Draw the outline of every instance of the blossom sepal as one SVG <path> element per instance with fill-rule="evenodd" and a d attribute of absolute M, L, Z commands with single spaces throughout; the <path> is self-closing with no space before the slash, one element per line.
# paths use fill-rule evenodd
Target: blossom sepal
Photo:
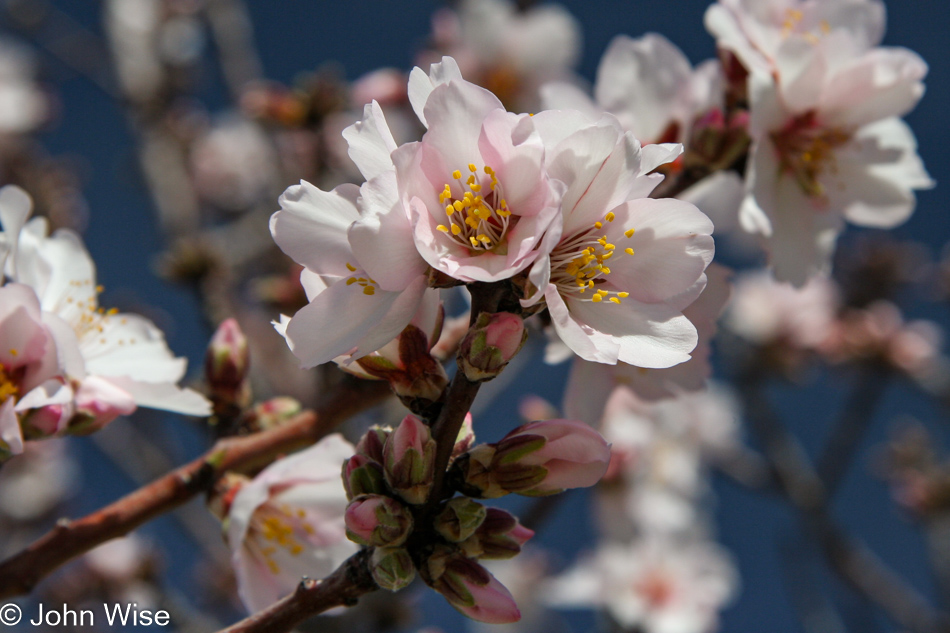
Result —
<path fill-rule="evenodd" d="M 396 547 L 376 547 L 373 552 L 370 563 L 371 571 L 374 580 L 380 588 L 393 592 L 398 591 L 410 585 L 416 576 L 416 571 L 409 554 L 404 548 Z"/>
<path fill-rule="evenodd" d="M 494 314 L 481 313 L 461 343 L 458 356 L 460 365 L 469 381 L 476 382 L 490 380 L 499 374 L 522 347 L 527 338 L 527 334 L 522 318 L 512 313 L 503 312 Z"/>
<path fill-rule="evenodd" d="M 436 517 L 434 526 L 437 532 L 448 541 L 456 543 L 470 538 L 483 523 L 487 515 L 486 507 L 466 497 L 456 497 L 448 501 L 441 513 Z"/>
<path fill-rule="evenodd" d="M 459 544 L 462 551 L 471 558 L 486 559 L 510 559 L 519 554 L 524 544 L 534 536 L 534 532 L 520 524 L 517 518 L 505 511 L 498 508 L 487 508 L 484 519 L 476 531 L 468 538 Z"/>
<path fill-rule="evenodd" d="M 361 545 L 375 547 L 397 547 L 405 543 L 413 528 L 413 519 L 411 513 L 400 503 L 391 497 L 380 495 L 362 495 L 357 497 L 347 506 L 345 514 L 346 534 L 351 541 Z"/>
<path fill-rule="evenodd" d="M 342 476 L 348 499 L 352 500 L 361 495 L 379 495 L 388 493 L 382 465 L 366 456 L 358 453 L 344 462 Z"/>
<path fill-rule="evenodd" d="M 385 479 L 392 490 L 408 503 L 415 505 L 419 505 L 425 502 L 432 487 L 436 447 L 436 443 L 432 437 L 429 427 L 413 415 L 408 415 L 388 437 L 383 450 Z"/>

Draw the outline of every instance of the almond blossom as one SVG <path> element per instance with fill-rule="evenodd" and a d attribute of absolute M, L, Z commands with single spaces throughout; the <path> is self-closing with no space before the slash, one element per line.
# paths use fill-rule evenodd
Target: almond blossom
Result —
<path fill-rule="evenodd" d="M 546 237 L 551 254 L 539 260 L 528 276 L 536 291 L 524 303 L 529 305 L 544 299 L 557 335 L 582 359 L 611 364 L 619 361 L 642 367 L 668 367 L 686 361 L 697 342 L 696 329 L 681 312 L 700 294 L 706 283 L 704 270 L 713 257 L 712 222 L 693 205 L 676 199 L 651 199 L 647 197 L 663 177 L 650 171 L 676 158 L 682 150 L 681 145 L 641 145 L 631 133 L 623 131 L 613 116 L 592 119 L 579 111 L 545 111 L 532 118 L 546 147 L 545 161 L 549 174 L 568 185 L 561 206 L 563 229 Z"/>
<path fill-rule="evenodd" d="M 581 606 L 603 606 L 624 629 L 638 629 L 648 633 L 707 633 L 717 628 L 718 612 L 736 594 L 737 580 L 733 565 L 728 555 L 715 545 L 702 541 L 684 543 L 663 539 L 648 539 L 629 545 L 612 544 L 601 548 L 594 555 L 551 583 L 544 597 L 550 606 L 561 608 Z"/>
<path fill-rule="evenodd" d="M 242 601 L 250 612 L 261 610 L 291 592 L 304 576 L 318 578 L 326 576 L 357 550 L 358 546 L 347 539 L 344 516 L 348 502 L 340 477 L 341 464 L 354 453 L 354 448 L 337 433 L 326 437 L 310 448 L 277 461 L 238 489 L 225 509 L 227 540 L 233 552 L 232 562 L 236 572 Z"/>
<path fill-rule="evenodd" d="M 427 293 L 427 265 L 416 251 L 412 241 L 408 215 L 400 204 L 391 154 L 395 144 L 379 106 L 375 103 L 365 106 L 364 119 L 345 131 L 353 160 L 367 179 L 363 186 L 342 185 L 327 193 L 304 181 L 288 188 L 280 198 L 281 209 L 272 216 L 270 224 L 271 233 L 279 247 L 304 268 L 300 278 L 310 303 L 291 318 L 284 317 L 275 325 L 304 367 L 311 367 L 344 356 L 344 362 L 358 359 L 384 347 L 408 325 L 426 301 Z"/>
<path fill-rule="evenodd" d="M 77 234 L 63 228 L 49 237 L 46 220 L 38 217 L 24 224 L 30 206 L 7 207 L 4 217 L 4 240 L 11 252 L 6 262 L 6 274 L 13 283 L 29 288 L 38 300 L 42 313 L 42 321 L 54 342 L 59 371 L 16 405 L 20 409 L 57 405 L 57 410 L 46 409 L 34 428 L 45 427 L 45 432 L 62 431 L 62 424 L 69 420 L 71 433 L 99 429 L 119 415 L 129 414 L 141 406 L 201 416 L 210 414 L 210 403 L 197 392 L 176 386 L 186 370 L 186 360 L 174 357 L 166 345 L 162 332 L 145 318 L 99 307 L 97 298 L 102 289 L 96 285 L 95 265 Z"/>
<path fill-rule="evenodd" d="M 400 196 L 411 220 L 412 238 L 423 259 L 434 268 L 459 281 L 496 281 L 514 276 L 543 255 L 542 237 L 558 233 L 562 184 L 550 177 L 544 167 L 545 151 L 531 116 L 508 113 L 495 95 L 462 79 L 456 61 L 447 57 L 439 64 L 433 64 L 428 76 L 418 67 L 410 74 L 409 96 L 414 109 L 427 130 L 421 142 L 405 144 L 392 153 Z M 403 235 L 395 234 L 386 239 L 404 241 Z"/>
<path fill-rule="evenodd" d="M 927 66 L 914 52 L 899 48 L 871 48 L 880 38 L 883 15 L 877 2 L 776 2 L 765 14 L 750 13 L 739 31 L 749 39 L 742 48 L 735 30 L 719 44 L 736 50 L 748 68 L 751 112 L 750 133 L 753 140 L 747 176 L 746 196 L 739 214 L 744 230 L 763 235 L 776 278 L 802 286 L 810 275 L 828 272 L 836 239 L 846 220 L 857 225 L 891 229 L 908 219 L 915 206 L 914 191 L 934 186 L 918 155 L 915 136 L 899 118 L 911 110 L 922 95 Z M 726 10 L 718 6 L 711 8 L 714 26 Z M 777 25 L 775 15 L 783 6 L 786 14 L 782 26 Z"/>

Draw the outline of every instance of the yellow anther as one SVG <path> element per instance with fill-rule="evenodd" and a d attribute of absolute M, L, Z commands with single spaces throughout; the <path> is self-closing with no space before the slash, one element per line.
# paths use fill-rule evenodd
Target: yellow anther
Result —
<path fill-rule="evenodd" d="M 453 235 L 458 235 L 460 234 L 462 229 L 457 225 L 453 223 L 452 225 L 451 223 L 451 231 Z"/>
<path fill-rule="evenodd" d="M 605 219 L 609 222 L 613 222 L 615 218 L 615 214 L 612 212 L 608 212 L 605 217 Z"/>
<path fill-rule="evenodd" d="M 460 170 L 455 170 L 454 172 L 453 170 L 452 177 L 455 179 L 460 179 L 462 174 Z"/>
<path fill-rule="evenodd" d="M 505 199 L 501 199 L 500 203 L 500 207 L 503 209 L 507 209 L 507 203 Z"/>
<path fill-rule="evenodd" d="M 9 349 L 9 353 L 13 358 L 17 357 L 19 353 L 17 349 L 13 348 Z"/>
<path fill-rule="evenodd" d="M 489 175 L 493 175 L 494 171 L 492 167 L 486 165 L 484 168 L 484 172 Z"/>
<path fill-rule="evenodd" d="M 375 293 L 375 288 L 372 286 L 365 286 L 363 289 L 363 293 L 366 295 L 374 295 Z"/>
<path fill-rule="evenodd" d="M 471 190 L 475 192 L 479 192 L 481 189 L 481 185 L 477 184 L 471 184 Z"/>
<path fill-rule="evenodd" d="M 621 298 L 625 298 L 629 296 L 629 293 L 627 292 L 618 292 L 617 295 Z"/>
<path fill-rule="evenodd" d="M 611 270 L 609 268 L 605 267 L 601 267 L 601 272 L 606 275 L 609 274 L 610 274 Z"/>
<path fill-rule="evenodd" d="M 615 245 L 608 243 L 606 244 L 604 244 L 604 249 L 610 251 L 615 249 L 616 247 Z"/>
<path fill-rule="evenodd" d="M 477 239 L 485 244 L 487 244 L 491 243 L 491 239 L 487 236 L 483 234 L 477 235 Z"/>
<path fill-rule="evenodd" d="M 475 177 L 474 175 L 470 175 L 466 182 L 467 184 L 471 185 L 475 183 Z"/>
<path fill-rule="evenodd" d="M 449 217 L 455 213 L 455 207 L 452 205 L 447 205 L 445 208 L 446 213 Z"/>
<path fill-rule="evenodd" d="M 630 238 L 634 235 L 636 229 L 632 228 L 624 232 L 625 237 Z"/>
<path fill-rule="evenodd" d="M 469 239 L 473 247 L 478 247 L 478 243 L 475 237 L 469 237 Z"/>
<path fill-rule="evenodd" d="M 614 303 L 619 304 L 621 303 L 621 300 L 617 297 L 610 297 L 610 299 L 609 300 Z"/>
<path fill-rule="evenodd" d="M 460 200 L 456 200 L 453 204 L 455 210 L 460 212 L 465 207 L 464 202 Z"/>
<path fill-rule="evenodd" d="M 443 225 L 439 225 L 435 228 L 440 231 L 446 233 L 450 232 L 449 231 L 449 228 Z"/>
<path fill-rule="evenodd" d="M 104 287 L 101 285 L 97 285 L 95 289 L 95 290 L 97 293 L 101 293 L 104 291 Z"/>
<path fill-rule="evenodd" d="M 477 168 L 474 164 L 470 163 L 468 166 L 468 168 L 472 173 L 477 172 Z"/>
<path fill-rule="evenodd" d="M 591 298 L 592 301 L 596 303 L 597 302 L 601 302 L 603 298 L 602 295 L 598 294 L 594 294 Z"/>
<path fill-rule="evenodd" d="M 356 278 L 352 277 L 348 279 L 347 278 L 346 285 L 351 285 L 357 281 Z"/>
<path fill-rule="evenodd" d="M 497 214 L 502 217 L 508 217 L 512 214 L 510 213 L 512 212 L 502 209 L 496 211 Z"/>
<path fill-rule="evenodd" d="M 599 222 L 595 222 L 594 227 L 597 229 L 601 229 L 603 225 L 602 224 L 602 223 L 598 221 Z"/>
<path fill-rule="evenodd" d="M 634 249 L 628 247 L 628 248 L 625 249 L 625 253 L 629 255 L 634 255 Z"/>
<path fill-rule="evenodd" d="M 346 267 L 349 271 L 354 272 L 356 271 L 356 267 L 351 264 L 347 262 L 346 265 Z"/>
<path fill-rule="evenodd" d="M 587 283 L 587 287 L 592 289 L 594 286 L 594 281 L 592 280 L 588 280 Z"/>

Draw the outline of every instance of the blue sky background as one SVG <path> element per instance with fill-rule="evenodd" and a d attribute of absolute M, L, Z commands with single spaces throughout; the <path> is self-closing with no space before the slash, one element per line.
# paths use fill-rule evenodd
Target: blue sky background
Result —
<path fill-rule="evenodd" d="M 91 211 L 86 239 L 108 299 L 133 297 L 152 306 L 174 350 L 198 366 L 208 334 L 198 317 L 195 303 L 186 291 L 158 280 L 152 273 L 153 259 L 162 246 L 148 201 L 136 177 L 134 151 L 125 116 L 115 102 L 54 59 L 40 54 L 48 73 L 60 89 L 62 108 L 58 124 L 41 139 L 53 153 L 81 157 L 87 181 L 85 192 Z M 384 0 L 333 3 L 308 0 L 249 1 L 266 76 L 286 83 L 326 61 L 337 60 L 350 80 L 381 66 L 408 68 L 429 31 L 429 16 L 440 3 Z M 724 614 L 723 632 L 786 633 L 800 632 L 785 592 L 782 553 L 806 561 L 811 556 L 801 544 L 795 518 L 781 502 L 751 494 L 717 478 L 717 518 L 721 540 L 736 555 L 744 586 L 739 601 Z M 917 135 L 921 155 L 939 187 L 920 194 L 918 208 L 910 222 L 894 231 L 897 236 L 921 241 L 936 255 L 950 236 L 950 221 L 944 193 L 950 178 L 950 127 L 945 116 L 950 109 L 950 37 L 950 4 L 932 0 L 890 2 L 886 45 L 911 47 L 931 65 L 926 97 L 907 119 Z M 887 562 L 923 592 L 934 595 L 922 539 L 890 500 L 888 491 L 871 471 L 872 448 L 884 442 L 895 417 L 908 412 L 943 433 L 947 416 L 900 384 L 890 386 L 862 451 L 837 498 L 834 512 Z M 620 32 L 635 36 L 651 31 L 660 32 L 679 45 L 694 63 L 713 56 L 715 46 L 701 23 L 706 1 L 647 2 L 642 0 L 568 1 L 564 3 L 581 23 L 585 40 L 580 72 L 590 80 L 609 40 Z M 810 450 L 818 449 L 847 389 L 848 375 L 821 374 L 807 391 L 776 393 L 784 417 Z M 89 447 L 88 440 L 78 440 L 85 468 L 83 493 L 74 506 L 77 514 L 96 508 L 128 490 L 131 484 Z M 577 493 L 562 504 L 551 528 L 540 531 L 539 542 L 570 555 L 582 547 L 591 534 L 586 518 L 586 495 Z M 186 591 L 193 580 L 186 570 L 197 552 L 165 518 L 145 531 L 166 545 L 170 574 Z M 833 591 L 848 607 L 854 631 L 896 631 L 823 573 L 815 575 L 822 591 Z M 483 439 L 492 440 L 515 420 L 516 394 L 510 393 L 496 401 L 485 417 Z M 523 387 L 558 402 L 565 369 L 524 373 Z M 202 450 L 198 435 L 182 425 L 169 424 L 168 444 L 179 463 Z M 58 1 L 51 3 L 100 34 L 99 3 Z M 429 619 L 449 631 L 461 630 L 461 619 L 438 598 L 423 600 Z M 948 324 L 946 308 L 918 302 L 909 312 Z M 227 105 L 218 77 L 211 75 L 205 98 L 212 109 Z M 568 618 L 576 632 L 590 630 L 594 618 L 581 615 Z M 165 424 L 161 416 L 142 415 L 142 424 Z M 849 230 L 846 242 L 860 231 Z"/>

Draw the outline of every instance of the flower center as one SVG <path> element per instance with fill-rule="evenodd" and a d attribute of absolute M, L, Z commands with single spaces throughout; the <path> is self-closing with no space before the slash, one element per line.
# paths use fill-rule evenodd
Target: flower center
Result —
<path fill-rule="evenodd" d="M 595 287 L 604 283 L 611 271 L 606 262 L 617 253 L 615 245 L 608 242 L 606 234 L 600 235 L 604 223 L 598 220 L 589 229 L 579 232 L 558 244 L 551 255 L 551 283 L 555 284 L 562 295 L 568 295 L 578 300 L 589 301 L 599 303 L 606 299 L 613 303 L 620 304 L 622 298 L 629 296 L 629 292 L 612 292 Z M 603 217 L 605 222 L 613 222 L 615 218 L 614 212 L 609 212 Z M 636 230 L 630 228 L 623 234 L 626 239 L 631 238 Z M 621 251 L 629 256 L 634 254 L 633 249 L 628 247 Z"/>
<path fill-rule="evenodd" d="M 782 36 L 784 40 L 794 33 L 799 32 L 799 27 L 804 18 L 804 14 L 801 10 L 788 8 L 785 12 L 784 18 L 782 24 Z M 826 35 L 831 31 L 831 27 L 827 20 L 820 20 L 817 31 L 805 31 L 800 33 L 805 40 L 813 44 L 817 43 L 819 39 L 822 35 Z"/>
<path fill-rule="evenodd" d="M 436 228 L 473 253 L 491 251 L 503 254 L 507 246 L 505 239 L 510 223 L 511 212 L 508 208 L 493 168 L 487 165 L 483 167 L 484 176 L 480 178 L 475 164 L 469 164 L 468 169 L 471 173 L 464 182 L 461 170 L 455 170 L 452 175 L 462 193 L 461 199 L 454 196 L 451 185 L 447 183 L 439 196 L 440 204 L 445 205 L 445 211 L 448 218 L 448 225 L 439 224 Z M 488 190 L 483 189 L 487 182 Z"/>
<path fill-rule="evenodd" d="M 6 368 L 0 363 L 0 406 L 10 398 L 16 398 L 19 393 L 19 387 L 14 381 L 11 375 L 8 374 Z M 11 355 L 15 356 L 15 350 L 10 349 Z"/>
<path fill-rule="evenodd" d="M 813 110 L 792 120 L 781 130 L 770 135 L 778 152 L 781 169 L 795 178 L 799 185 L 806 194 L 820 201 L 826 198 L 825 186 L 818 179 L 826 173 L 837 173 L 837 165 L 835 151 L 851 140 L 851 133 L 840 128 L 824 128 L 818 122 Z"/>
<path fill-rule="evenodd" d="M 670 602 L 674 594 L 674 587 L 670 579 L 664 575 L 659 571 L 653 571 L 644 578 L 635 584 L 635 590 L 649 605 L 652 609 L 660 609 Z"/>
<path fill-rule="evenodd" d="M 280 548 L 295 557 L 303 553 L 305 548 L 301 541 L 315 534 L 315 530 L 311 524 L 305 520 L 307 515 L 302 509 L 295 509 L 285 504 L 277 506 L 269 503 L 259 508 L 255 513 L 251 528 L 252 532 L 251 537 L 269 569 L 275 575 L 280 574 L 280 568 L 274 557 Z"/>
<path fill-rule="evenodd" d="M 377 282 L 368 276 L 355 276 L 355 275 L 348 278 L 345 283 L 349 286 L 355 284 L 356 284 L 363 288 L 363 293 L 370 296 L 374 295 L 376 290 L 379 286 Z M 350 272 L 360 274 L 359 270 L 354 266 L 348 262 L 345 265 Z"/>

